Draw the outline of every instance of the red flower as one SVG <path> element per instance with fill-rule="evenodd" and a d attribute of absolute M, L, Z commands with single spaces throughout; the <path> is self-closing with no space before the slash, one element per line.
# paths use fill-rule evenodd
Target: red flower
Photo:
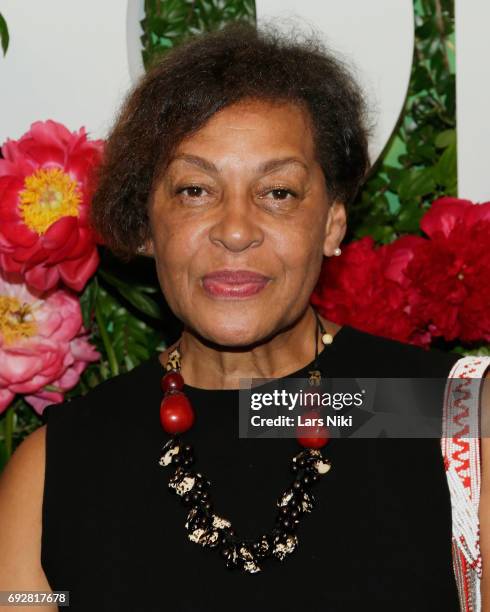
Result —
<path fill-rule="evenodd" d="M 469 342 L 485 340 L 490 342 L 490 251 L 489 247 L 490 231 L 490 203 L 476 204 L 466 200 L 444 197 L 434 202 L 421 221 L 421 228 L 429 238 L 408 267 L 406 273 L 418 290 L 411 295 L 413 316 L 425 319 L 432 336 L 441 336 L 448 340 L 458 339 Z"/>
<path fill-rule="evenodd" d="M 324 316 L 340 324 L 348 324 L 373 334 L 427 347 L 431 339 L 422 323 L 418 324 L 411 311 L 410 298 L 412 289 L 410 280 L 406 275 L 407 266 L 413 260 L 424 243 L 424 239 L 416 236 L 406 236 L 390 244 L 375 248 L 372 237 L 365 237 L 344 247 L 341 257 L 332 257 L 325 260 L 320 278 L 311 300 Z"/>
<path fill-rule="evenodd" d="M 311 300 L 326 317 L 340 324 L 349 324 L 371 333 L 427 347 L 435 336 L 441 336 L 448 341 L 458 338 L 463 342 L 490 341 L 490 250 L 488 246 L 490 231 L 490 203 L 478 204 L 454 198 L 442 198 L 434 202 L 421 221 L 421 228 L 428 237 L 404 236 L 390 244 L 375 248 L 373 238 L 367 237 L 347 245 L 340 257 L 332 257 L 325 261 L 320 278 Z"/>
<path fill-rule="evenodd" d="M 95 272 L 99 261 L 95 235 L 88 223 L 88 213 L 91 195 L 90 173 L 101 160 L 103 140 L 88 141 L 84 128 L 72 133 L 60 123 L 49 121 L 32 123 L 30 130 L 17 141 L 8 139 L 1 149 L 4 160 L 0 159 L 0 267 L 7 272 L 20 273 L 30 287 L 44 291 L 57 285 L 60 280 L 70 287 L 78 291 L 82 290 L 90 276 Z"/>

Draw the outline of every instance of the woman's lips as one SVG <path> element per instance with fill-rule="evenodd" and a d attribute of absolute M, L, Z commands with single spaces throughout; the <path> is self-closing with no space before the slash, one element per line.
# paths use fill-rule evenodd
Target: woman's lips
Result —
<path fill-rule="evenodd" d="M 214 297 L 239 298 L 245 298 L 257 294 L 265 288 L 271 279 L 259 273 L 245 270 L 222 270 L 205 275 L 202 281 L 202 285 L 206 292 Z"/>

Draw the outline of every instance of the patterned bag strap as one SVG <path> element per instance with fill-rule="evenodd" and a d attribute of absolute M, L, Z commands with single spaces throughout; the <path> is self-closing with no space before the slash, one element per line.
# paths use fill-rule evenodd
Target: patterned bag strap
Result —
<path fill-rule="evenodd" d="M 480 426 L 479 409 L 482 381 L 490 364 L 490 356 L 467 356 L 458 360 L 451 369 L 446 385 L 444 399 L 441 446 L 450 494 L 452 511 L 452 550 L 453 564 L 462 612 L 481 612 L 481 599 L 480 584 L 482 572 L 482 563 L 479 540 L 479 524 L 478 511 L 480 496 L 481 474 L 480 443 Z"/>

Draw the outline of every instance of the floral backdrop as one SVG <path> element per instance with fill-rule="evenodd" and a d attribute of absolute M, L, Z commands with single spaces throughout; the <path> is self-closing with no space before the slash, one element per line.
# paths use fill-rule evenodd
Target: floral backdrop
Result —
<path fill-rule="evenodd" d="M 108 378 L 129 370 L 178 337 L 181 328 L 161 296 L 152 262 L 142 257 L 124 265 L 109 253 L 87 222 L 94 185 L 91 178 L 103 155 L 104 141 L 92 139 L 83 126 L 73 133 L 54 119 L 33 122 L 19 140 L 8 139 L 1 147 L 0 166 L 0 468 L 22 439 L 41 424 L 41 415 L 46 406 L 83 393 Z M 454 9 L 452 0 L 415 0 L 416 38 L 412 76 L 404 113 L 389 145 L 349 213 L 349 229 L 340 257 L 325 259 L 321 276 L 311 299 L 323 315 L 336 322 L 426 348 L 435 347 L 461 354 L 490 354 L 490 254 L 485 241 L 490 232 L 490 203 L 476 204 L 457 198 L 454 55 Z M 142 39 L 145 65 L 186 38 L 236 19 L 255 20 L 255 5 L 250 0 L 147 0 Z M 0 14 L 0 41 L 4 53 L 8 51 L 9 28 Z"/>

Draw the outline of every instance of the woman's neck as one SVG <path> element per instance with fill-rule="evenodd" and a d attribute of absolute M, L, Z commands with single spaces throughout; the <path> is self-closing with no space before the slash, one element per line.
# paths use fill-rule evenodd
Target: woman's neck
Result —
<path fill-rule="evenodd" d="M 312 361 L 315 356 L 315 338 L 318 342 L 318 355 L 325 348 L 321 340 L 321 334 L 317 334 L 317 322 L 312 308 L 308 307 L 300 318 L 292 325 L 276 334 L 268 341 L 249 347 L 242 347 L 230 349 L 226 347 L 217 347 L 203 341 L 188 329 L 184 329 L 180 339 L 160 355 L 160 362 L 165 365 L 169 352 L 180 343 L 180 351 L 182 359 L 181 372 L 187 385 L 205 389 L 239 389 L 241 378 L 278 378 L 299 370 Z M 341 326 L 320 317 L 326 332 L 334 336 Z"/>

